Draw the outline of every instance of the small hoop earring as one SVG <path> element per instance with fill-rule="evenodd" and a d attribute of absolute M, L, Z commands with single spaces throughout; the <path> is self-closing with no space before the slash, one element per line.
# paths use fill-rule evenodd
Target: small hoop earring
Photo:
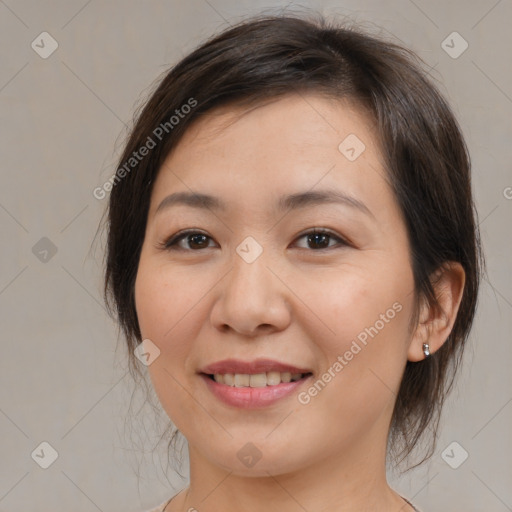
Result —
<path fill-rule="evenodd" d="M 423 351 L 426 359 L 427 358 L 430 356 L 429 344 L 425 343 L 423 343 Z"/>

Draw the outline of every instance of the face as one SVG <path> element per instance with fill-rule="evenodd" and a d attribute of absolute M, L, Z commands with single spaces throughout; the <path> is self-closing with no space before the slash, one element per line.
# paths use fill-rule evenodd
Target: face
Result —
<path fill-rule="evenodd" d="M 251 476 L 285 473 L 328 461 L 359 463 L 369 450 L 384 454 L 390 418 L 406 361 L 411 336 L 408 328 L 413 306 L 413 279 L 406 231 L 399 207 L 387 181 L 376 136 L 360 109 L 345 103 L 310 95 L 285 97 L 244 112 L 227 108 L 210 113 L 191 127 L 163 165 L 154 184 L 135 288 L 136 306 L 142 336 L 158 347 L 160 354 L 148 367 L 154 388 L 167 414 L 188 440 L 192 462 Z M 213 198 L 199 200 L 170 194 L 205 194 Z"/>

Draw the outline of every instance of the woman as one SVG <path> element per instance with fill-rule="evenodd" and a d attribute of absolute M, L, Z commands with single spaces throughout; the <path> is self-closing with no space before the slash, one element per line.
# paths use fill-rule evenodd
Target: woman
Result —
<path fill-rule="evenodd" d="M 434 432 L 428 457 L 432 454 L 441 407 L 452 384 L 475 313 L 482 260 L 465 143 L 451 110 L 409 51 L 354 29 L 298 16 L 254 17 L 210 39 L 171 69 L 140 112 L 113 178 L 109 207 L 105 299 L 124 332 L 134 373 L 146 366 L 162 407 L 189 444 L 190 486 L 153 510 L 178 511 L 403 511 L 419 510 L 386 483 L 386 462 L 397 464 L 410 454 L 428 428 Z"/>

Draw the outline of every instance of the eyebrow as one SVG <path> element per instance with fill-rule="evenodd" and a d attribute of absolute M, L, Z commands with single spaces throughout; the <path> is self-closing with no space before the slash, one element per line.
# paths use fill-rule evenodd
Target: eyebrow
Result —
<path fill-rule="evenodd" d="M 358 199 L 343 192 L 332 190 L 316 190 L 296 193 L 280 197 L 277 204 L 277 211 L 294 210 L 312 206 L 332 203 L 345 205 L 360 211 L 365 214 L 375 219 L 374 215 L 364 203 Z M 155 212 L 156 214 L 175 205 L 184 205 L 195 208 L 220 211 L 225 211 L 227 208 L 226 204 L 216 197 L 207 194 L 196 192 L 176 192 L 165 197 L 160 203 Z"/>

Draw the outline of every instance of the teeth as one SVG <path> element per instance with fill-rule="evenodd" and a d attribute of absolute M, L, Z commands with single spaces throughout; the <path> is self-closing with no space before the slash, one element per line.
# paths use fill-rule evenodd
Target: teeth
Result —
<path fill-rule="evenodd" d="M 293 374 L 289 372 L 279 372 L 271 371 L 271 372 L 256 374 L 214 374 L 214 380 L 218 383 L 222 383 L 234 387 L 250 387 L 254 388 L 278 385 L 283 382 L 288 383 L 292 381 L 296 381 L 302 378 L 303 374 L 299 373 Z"/>
<path fill-rule="evenodd" d="M 268 372 L 266 375 L 267 381 L 267 385 L 276 385 L 281 383 L 281 376 L 280 372 Z"/>
<path fill-rule="evenodd" d="M 235 387 L 246 387 L 250 385 L 250 376 L 247 374 L 235 374 L 234 377 L 234 383 Z"/>

